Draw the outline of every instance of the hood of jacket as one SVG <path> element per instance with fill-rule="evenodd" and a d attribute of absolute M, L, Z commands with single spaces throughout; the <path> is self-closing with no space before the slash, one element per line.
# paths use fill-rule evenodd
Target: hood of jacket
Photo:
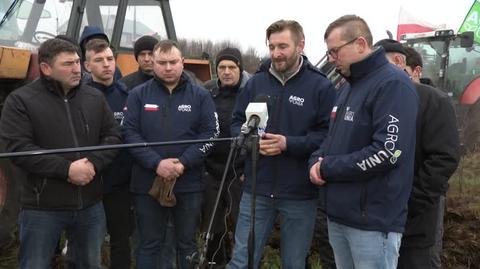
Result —
<path fill-rule="evenodd" d="M 108 37 L 105 33 L 100 27 L 96 26 L 85 26 L 81 35 L 80 41 L 79 44 L 81 49 L 82 55 L 81 55 L 83 60 L 85 57 L 85 46 L 86 42 L 94 37 L 102 38 L 106 40 L 109 44 L 110 42 Z"/>

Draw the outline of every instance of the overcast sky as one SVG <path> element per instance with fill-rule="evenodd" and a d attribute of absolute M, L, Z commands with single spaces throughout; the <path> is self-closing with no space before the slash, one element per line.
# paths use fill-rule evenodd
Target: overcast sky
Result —
<path fill-rule="evenodd" d="M 433 24 L 446 24 L 447 28 L 458 30 L 474 0 L 405 0 L 401 1 L 383 0 L 335 0 L 331 1 L 309 0 L 206 0 L 170 0 L 177 36 L 181 38 L 211 40 L 217 41 L 228 40 L 236 42 L 244 51 L 249 47 L 253 47 L 262 55 L 267 53 L 267 48 L 265 44 L 265 30 L 273 22 L 279 19 L 292 19 L 297 21 L 303 26 L 306 37 L 305 53 L 314 64 L 323 56 L 326 47 L 323 41 L 323 34 L 329 23 L 341 16 L 347 14 L 355 14 L 365 19 L 372 31 L 374 42 L 387 37 L 386 30 L 390 30 L 395 37 L 400 6 L 420 19 Z"/>

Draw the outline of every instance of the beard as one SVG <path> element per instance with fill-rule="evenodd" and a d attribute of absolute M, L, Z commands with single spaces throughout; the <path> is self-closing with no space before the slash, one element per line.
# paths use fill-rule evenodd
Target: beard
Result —
<path fill-rule="evenodd" d="M 285 73 L 290 71 L 295 67 L 298 62 L 300 56 L 295 54 L 290 57 L 282 57 L 280 58 L 272 59 L 273 66 L 276 71 L 280 73 Z"/>

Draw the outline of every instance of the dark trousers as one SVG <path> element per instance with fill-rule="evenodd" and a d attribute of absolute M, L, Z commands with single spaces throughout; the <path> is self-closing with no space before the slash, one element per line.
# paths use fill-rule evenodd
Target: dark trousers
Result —
<path fill-rule="evenodd" d="M 312 242 L 312 250 L 316 250 L 320 257 L 320 261 L 322 268 L 327 269 L 334 269 L 336 268 L 333 250 L 329 242 L 328 232 L 327 217 L 325 211 L 319 207 L 317 210 L 316 220 L 314 232 L 314 236 Z"/>
<path fill-rule="evenodd" d="M 431 247 L 421 248 L 402 248 L 401 246 L 397 269 L 413 269 L 417 268 L 426 269 L 432 269 L 431 262 Z"/>
<path fill-rule="evenodd" d="M 440 269 L 441 267 L 441 257 L 443 237 L 443 223 L 445 207 L 445 196 L 440 196 L 436 205 L 436 206 L 429 209 L 423 215 L 434 218 L 432 226 L 424 223 L 416 223 L 410 225 L 422 225 L 432 230 L 434 234 L 430 245 L 422 246 L 415 245 L 415 237 L 413 236 L 409 238 L 404 235 L 401 248 L 400 249 L 400 254 L 397 269 Z M 408 239 L 409 245 L 403 243 Z M 418 237 L 421 243 L 422 238 Z M 432 220 L 428 220 L 430 224 Z"/>
<path fill-rule="evenodd" d="M 197 249 L 196 233 L 198 226 L 200 217 L 203 192 L 193 192 L 191 193 L 175 193 L 177 204 L 173 207 L 162 207 L 158 201 L 147 194 L 134 194 L 134 201 L 140 241 L 136 253 L 136 268 L 140 269 L 145 268 L 147 269 L 156 268 L 158 260 L 158 256 L 161 252 L 161 248 L 166 239 L 167 226 L 171 213 L 174 220 L 178 267 L 180 269 L 190 269 L 194 267 L 189 258 L 196 253 Z"/>
<path fill-rule="evenodd" d="M 128 184 L 126 186 L 116 189 L 110 193 L 104 195 L 103 200 L 105 211 L 107 227 L 107 232 L 110 236 L 110 256 L 111 268 L 118 269 L 116 268 L 122 269 L 120 268 L 130 269 L 131 257 L 130 239 L 134 226 L 134 220 L 132 208 L 132 200 L 131 195 L 128 189 Z"/>

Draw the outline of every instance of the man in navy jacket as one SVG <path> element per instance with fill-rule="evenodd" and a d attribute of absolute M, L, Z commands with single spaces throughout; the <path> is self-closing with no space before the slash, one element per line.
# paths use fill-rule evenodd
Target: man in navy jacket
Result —
<path fill-rule="evenodd" d="M 320 149 L 313 154 L 310 160 L 310 176 L 313 183 L 325 186 L 325 202 L 328 219 L 329 240 L 334 251 L 336 265 L 340 268 L 396 268 L 401 239 L 407 216 L 407 203 L 411 190 L 413 178 L 415 146 L 415 129 L 418 101 L 414 86 L 406 73 L 389 63 L 382 48 L 372 50 L 372 36 L 368 26 L 362 18 L 354 15 L 346 15 L 329 24 L 324 36 L 328 49 L 327 54 L 330 61 L 336 65 L 337 69 L 347 80 L 350 86 L 343 89 L 340 93 L 331 114 L 329 135 Z"/>
<path fill-rule="evenodd" d="M 104 172 L 102 176 L 103 180 L 103 200 L 106 218 L 107 227 L 107 231 L 110 236 L 110 259 L 112 268 L 130 268 L 131 260 L 130 239 L 133 229 L 133 213 L 131 209 L 131 197 L 129 189 L 132 162 L 132 158 L 126 150 L 121 150 L 114 161 Z M 104 94 L 116 121 L 120 124 L 122 123 L 125 105 L 128 94 L 126 86 L 122 83 L 114 80 L 115 64 L 115 59 L 112 51 L 109 46 L 108 42 L 102 39 L 91 39 L 85 46 L 85 60 L 84 64 L 87 71 L 91 73 L 91 77 L 87 80 L 87 84 L 98 89 Z"/>
<path fill-rule="evenodd" d="M 131 190 L 134 194 L 134 204 L 136 211 L 140 241 L 136 258 L 137 268 L 156 268 L 157 258 L 165 233 L 168 211 L 173 214 L 177 243 L 177 252 L 179 268 L 193 268 L 187 258 L 195 252 L 197 247 L 195 235 L 199 221 L 204 187 L 202 180 L 204 160 L 213 143 L 201 143 L 170 146 L 137 148 L 129 150 L 135 159 L 132 174 Z M 154 78 L 136 87 L 131 91 L 127 100 L 127 111 L 124 118 L 124 134 L 127 143 L 134 143 L 215 138 L 218 134 L 218 124 L 213 101 L 208 91 L 193 84 L 183 72 L 183 58 L 177 44 L 170 40 L 162 40 L 154 47 Z M 148 194 L 156 177 L 165 182 L 176 180 L 173 191 L 176 198 L 176 205 L 172 207 L 165 207 Z"/>
<path fill-rule="evenodd" d="M 242 124 L 246 121 L 245 110 L 249 102 L 254 101 L 258 95 L 269 96 L 269 118 L 265 132 L 260 142 L 260 154 L 257 173 L 254 262 L 254 268 L 258 268 L 263 249 L 277 217 L 281 218 L 281 250 L 282 268 L 291 269 L 304 268 L 307 254 L 312 240 L 317 204 L 318 189 L 309 181 L 307 161 L 311 153 L 320 146 L 327 132 L 329 115 L 335 96 L 335 91 L 329 80 L 302 55 L 305 42 L 302 26 L 296 21 L 279 20 L 270 25 L 266 32 L 271 59 L 263 64 L 260 69 L 248 82 L 238 96 L 233 114 L 231 135 L 238 135 Z M 247 242 L 249 231 L 252 178 L 251 160 L 247 158 L 245 169 L 245 187 L 242 195 L 235 237 L 233 256 L 228 268 L 247 268 Z"/>

